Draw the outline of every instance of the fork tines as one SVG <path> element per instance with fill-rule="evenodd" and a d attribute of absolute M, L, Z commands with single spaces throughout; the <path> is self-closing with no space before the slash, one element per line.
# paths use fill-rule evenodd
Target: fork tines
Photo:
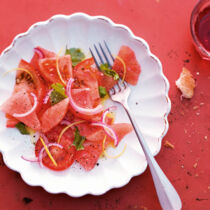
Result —
<path fill-rule="evenodd" d="M 114 61 L 114 57 L 113 57 L 109 48 L 106 42 L 104 40 L 104 46 L 106 47 L 103 47 L 101 43 L 98 43 L 99 47 L 97 49 L 97 47 L 94 43 L 94 48 L 98 58 L 98 61 L 96 57 L 97 56 L 93 53 L 93 49 L 92 51 L 90 47 L 89 49 L 91 54 L 94 59 L 96 65 L 99 70 L 101 70 L 100 67 L 101 64 L 103 64 L 107 63 L 109 67 L 112 67 L 112 65 Z"/>

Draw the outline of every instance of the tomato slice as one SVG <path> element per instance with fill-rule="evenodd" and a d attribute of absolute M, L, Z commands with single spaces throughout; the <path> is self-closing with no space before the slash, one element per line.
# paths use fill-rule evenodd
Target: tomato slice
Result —
<path fill-rule="evenodd" d="M 57 164 L 57 166 L 55 166 L 49 157 L 46 153 L 45 151 L 44 154 L 42 161 L 45 166 L 53 170 L 58 171 L 64 170 L 68 168 L 72 165 L 74 161 L 75 149 L 74 147 L 69 147 L 71 148 L 67 150 L 63 148 L 60 148 L 56 146 L 51 146 L 48 148 L 52 156 L 56 162 Z"/>
<path fill-rule="evenodd" d="M 33 80 L 28 80 L 27 76 L 23 73 L 25 72 L 19 71 L 17 73 L 17 77 L 18 83 L 15 85 L 14 92 L 17 92 L 23 89 L 24 89 L 28 92 L 33 92 L 35 93 L 37 97 L 38 103 L 36 110 L 37 113 L 40 109 L 43 103 L 43 100 L 46 94 L 46 87 L 43 80 L 40 75 L 38 71 L 34 69 L 32 65 L 24 60 L 21 60 L 19 64 L 19 68 L 21 68 L 26 69 L 30 71 L 33 77 Z M 23 76 L 24 74 L 25 76 L 25 77 Z"/>
<path fill-rule="evenodd" d="M 73 73 L 75 73 L 78 69 L 80 71 L 81 70 L 93 68 L 94 67 L 92 67 L 94 63 L 95 65 L 94 59 L 93 58 L 90 58 L 86 59 L 77 64 L 74 69 Z"/>
<path fill-rule="evenodd" d="M 57 83 L 55 82 L 61 83 L 63 83 L 62 82 L 58 74 L 56 66 L 56 57 L 51 57 L 53 58 L 48 58 L 40 59 L 39 62 L 39 67 L 41 74 L 44 78 L 47 81 L 51 83 Z M 63 80 L 66 82 L 72 77 L 72 64 L 70 55 L 66 55 L 64 56 L 60 56 L 58 60 L 59 70 Z"/>
<path fill-rule="evenodd" d="M 56 146 L 52 146 L 48 148 L 50 152 L 57 164 L 57 166 L 54 165 L 49 157 L 45 151 L 44 154 L 43 159 L 42 161 L 45 166 L 53 170 L 59 171 L 64 170 L 71 166 L 72 165 L 74 161 L 75 152 L 75 148 L 76 147 L 72 146 L 73 140 L 74 135 L 72 129 L 68 129 L 63 135 L 59 144 L 63 146 L 63 148 L 62 149 Z M 50 144 L 51 143 L 57 143 L 58 138 L 60 133 L 65 126 L 59 125 L 58 125 L 45 134 Z M 43 147 L 42 143 L 39 138 L 35 146 L 35 154 L 38 158 L 40 152 Z"/>

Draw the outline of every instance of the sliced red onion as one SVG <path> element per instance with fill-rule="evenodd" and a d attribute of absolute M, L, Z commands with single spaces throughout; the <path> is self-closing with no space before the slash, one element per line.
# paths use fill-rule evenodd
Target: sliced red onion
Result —
<path fill-rule="evenodd" d="M 17 118 L 18 117 L 25 117 L 31 114 L 36 108 L 38 103 L 36 95 L 33 93 L 30 94 L 33 96 L 34 100 L 34 104 L 32 108 L 28 111 L 25 113 L 19 114 L 15 113 L 14 112 L 13 117 Z"/>
<path fill-rule="evenodd" d="M 45 150 L 45 149 L 43 146 L 39 154 L 38 159 L 40 167 L 43 168 L 44 167 L 42 161 L 43 157 L 43 153 Z"/>
<path fill-rule="evenodd" d="M 21 158 L 26 161 L 33 162 L 38 162 L 38 158 L 36 157 L 26 157 L 22 155 Z"/>
<path fill-rule="evenodd" d="M 45 57 L 43 52 L 38 48 L 34 48 L 35 53 L 37 53 L 40 59 L 44 58 Z"/>
<path fill-rule="evenodd" d="M 104 111 L 101 119 L 102 123 L 105 123 L 105 120 L 108 113 L 117 109 L 117 107 L 116 106 L 112 106 L 108 108 Z"/>
<path fill-rule="evenodd" d="M 113 129 L 109 126 L 103 123 L 99 122 L 95 123 L 91 123 L 91 125 L 95 126 L 99 126 L 104 128 L 105 132 L 114 140 L 114 145 L 117 146 L 119 141 L 118 142 L 118 138 L 116 134 Z"/>
<path fill-rule="evenodd" d="M 45 148 L 43 147 L 40 152 L 38 158 L 38 162 L 39 160 L 40 167 L 44 167 L 43 163 L 42 163 L 44 151 L 45 151 Z M 63 149 L 63 146 L 59 144 L 55 143 L 50 143 L 46 145 L 48 148 L 52 146 L 56 146 L 62 149 Z"/>
<path fill-rule="evenodd" d="M 42 133 L 40 133 L 40 135 L 43 139 L 45 143 L 45 144 L 49 144 L 48 138 Z"/>
<path fill-rule="evenodd" d="M 62 125 L 70 125 L 72 123 L 67 120 L 63 120 L 59 123 Z"/>
<path fill-rule="evenodd" d="M 47 104 L 48 101 L 50 97 L 51 92 L 52 94 L 53 89 L 50 89 L 46 96 L 45 97 L 43 101 L 43 104 Z"/>
<path fill-rule="evenodd" d="M 72 85 L 74 81 L 74 79 L 72 78 L 70 78 L 67 84 L 66 90 L 67 92 L 68 98 L 69 96 L 70 103 L 73 108 L 74 109 L 80 113 L 87 115 L 93 115 L 99 113 L 103 110 L 103 106 L 101 104 L 96 107 L 92 109 L 84 108 L 78 106 L 74 101 L 72 97 L 71 91 Z"/>

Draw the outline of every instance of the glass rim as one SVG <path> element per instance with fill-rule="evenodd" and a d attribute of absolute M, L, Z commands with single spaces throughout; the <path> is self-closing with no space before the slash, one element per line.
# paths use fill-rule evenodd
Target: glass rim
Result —
<path fill-rule="evenodd" d="M 200 53 L 205 56 L 209 58 L 210 58 L 210 52 L 207 51 L 197 37 L 195 30 L 195 22 L 201 9 L 205 9 L 206 3 L 209 3 L 209 0 L 199 0 L 196 4 L 191 14 L 190 23 L 190 27 L 191 33 L 194 43 L 197 48 L 199 48 Z"/>

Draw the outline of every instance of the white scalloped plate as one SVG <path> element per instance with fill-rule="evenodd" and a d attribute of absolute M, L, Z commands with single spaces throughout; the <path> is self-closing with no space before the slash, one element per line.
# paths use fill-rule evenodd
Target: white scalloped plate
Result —
<path fill-rule="evenodd" d="M 67 45 L 70 47 L 80 47 L 87 55 L 90 46 L 100 41 L 106 40 L 110 46 L 112 53 L 116 55 L 121 45 L 128 45 L 134 50 L 142 71 L 137 86 L 133 87 L 129 100 L 129 104 L 131 109 L 135 115 L 137 121 L 153 155 L 155 155 L 160 151 L 162 138 L 166 134 L 168 127 L 167 116 L 170 110 L 171 105 L 168 96 L 169 84 L 162 71 L 162 67 L 160 61 L 150 52 L 148 44 L 142 39 L 133 35 L 130 29 L 123 25 L 116 24 L 106 17 L 102 16 L 91 16 L 81 13 L 77 13 L 69 16 L 57 15 L 44 22 L 40 22 L 32 25 L 28 31 L 15 37 L 14 41 L 8 48 L 4 50 L 0 57 L 0 74 L 17 66 L 21 58 L 29 61 L 33 54 L 33 48 L 36 46 L 41 46 L 49 50 L 56 52 Z M 144 172 L 147 166 L 147 162 L 142 150 L 134 133 L 129 134 L 120 144 L 116 150 L 108 152 L 116 154 L 121 150 L 126 142 L 128 146 L 124 154 L 117 159 L 107 159 L 103 158 L 99 160 L 99 165 L 89 172 L 85 172 L 76 165 L 62 172 L 56 172 L 40 168 L 38 164 L 25 161 L 20 158 L 22 154 L 33 153 L 33 148 L 28 136 L 23 136 L 15 129 L 9 129 L 5 128 L 5 119 L 4 114 L 0 111 L 0 149 L 3 154 L 4 161 L 9 168 L 20 173 L 24 181 L 30 185 L 35 186 L 41 186 L 47 191 L 51 193 L 65 193 L 71 196 L 78 197 L 87 194 L 100 195 L 113 188 L 121 187 L 128 183 L 131 178 Z M 15 80 L 15 73 L 11 73 L 4 77 L 0 77 L 0 105 L 9 97 L 13 89 Z M 129 122 L 127 117 L 123 109 L 119 107 L 117 113 L 116 122 Z"/>

